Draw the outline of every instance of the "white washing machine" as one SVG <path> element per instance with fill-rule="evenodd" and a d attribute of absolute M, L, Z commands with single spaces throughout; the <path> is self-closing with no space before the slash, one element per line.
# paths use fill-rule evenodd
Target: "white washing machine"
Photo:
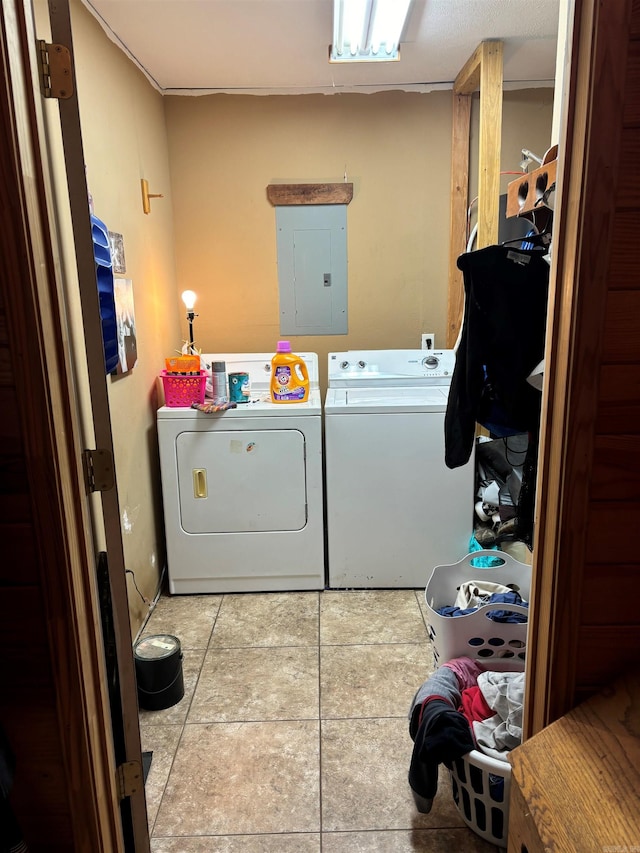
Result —
<path fill-rule="evenodd" d="M 269 387 L 272 353 L 205 354 L 207 361 L 225 361 L 227 373 L 244 372 L 250 374 L 251 400 L 221 413 L 209 414 L 189 408 L 160 407 L 157 418 L 167 551 L 169 586 L 171 593 L 205 593 L 323 589 L 325 584 L 321 403 L 318 381 L 318 361 L 315 353 L 302 353 L 309 372 L 310 392 L 306 403 L 280 404 L 270 402 Z"/>
<path fill-rule="evenodd" d="M 474 457 L 463 468 L 447 469 L 444 459 L 444 421 L 455 356 L 454 351 L 395 350 L 330 352 L 325 410 L 325 449 L 328 569 L 330 588 L 423 588 L 436 565 L 453 563 L 466 555 L 473 530 L 474 482 Z"/>

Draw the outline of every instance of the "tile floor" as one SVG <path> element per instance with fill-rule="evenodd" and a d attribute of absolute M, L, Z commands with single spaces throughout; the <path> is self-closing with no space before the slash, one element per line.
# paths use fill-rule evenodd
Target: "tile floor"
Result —
<path fill-rule="evenodd" d="M 421 591 L 395 590 L 243 594 L 161 597 L 142 634 L 172 633 L 182 641 L 185 696 L 177 705 L 159 712 L 140 711 L 142 749 L 154 751 L 146 788 L 152 853 L 403 853 L 409 851 L 480 853 L 499 850 L 466 828 L 453 803 L 448 775 L 443 769 L 432 813 L 423 816 L 415 810 L 407 779 L 412 743 L 408 733 L 407 714 L 413 695 L 434 668 L 425 625 Z"/>

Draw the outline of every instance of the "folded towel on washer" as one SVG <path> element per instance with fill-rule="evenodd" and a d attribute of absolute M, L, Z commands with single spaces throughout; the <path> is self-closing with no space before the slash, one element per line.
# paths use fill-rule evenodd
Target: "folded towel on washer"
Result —
<path fill-rule="evenodd" d="M 191 404 L 191 408 L 196 409 L 204 413 L 209 414 L 223 412 L 229 409 L 233 409 L 237 408 L 237 403 L 233 402 L 227 402 L 218 404 L 210 403 L 201 403 L 195 402 Z"/>

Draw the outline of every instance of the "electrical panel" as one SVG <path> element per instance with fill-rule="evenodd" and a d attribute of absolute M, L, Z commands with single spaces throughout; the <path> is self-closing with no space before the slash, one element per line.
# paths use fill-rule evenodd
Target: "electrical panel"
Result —
<path fill-rule="evenodd" d="M 283 205 L 276 208 L 280 327 L 280 335 L 327 335 L 346 334 L 348 330 L 347 305 L 347 284 L 346 205 Z"/>

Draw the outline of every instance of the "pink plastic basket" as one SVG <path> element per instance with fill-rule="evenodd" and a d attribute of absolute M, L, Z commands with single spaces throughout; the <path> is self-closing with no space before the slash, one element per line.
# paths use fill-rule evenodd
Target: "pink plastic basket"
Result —
<path fill-rule="evenodd" d="M 164 369 L 160 375 L 162 379 L 166 406 L 171 407 L 190 407 L 193 402 L 204 403 L 206 380 L 206 371 L 200 371 L 200 376 L 186 376 L 170 374 Z"/>

